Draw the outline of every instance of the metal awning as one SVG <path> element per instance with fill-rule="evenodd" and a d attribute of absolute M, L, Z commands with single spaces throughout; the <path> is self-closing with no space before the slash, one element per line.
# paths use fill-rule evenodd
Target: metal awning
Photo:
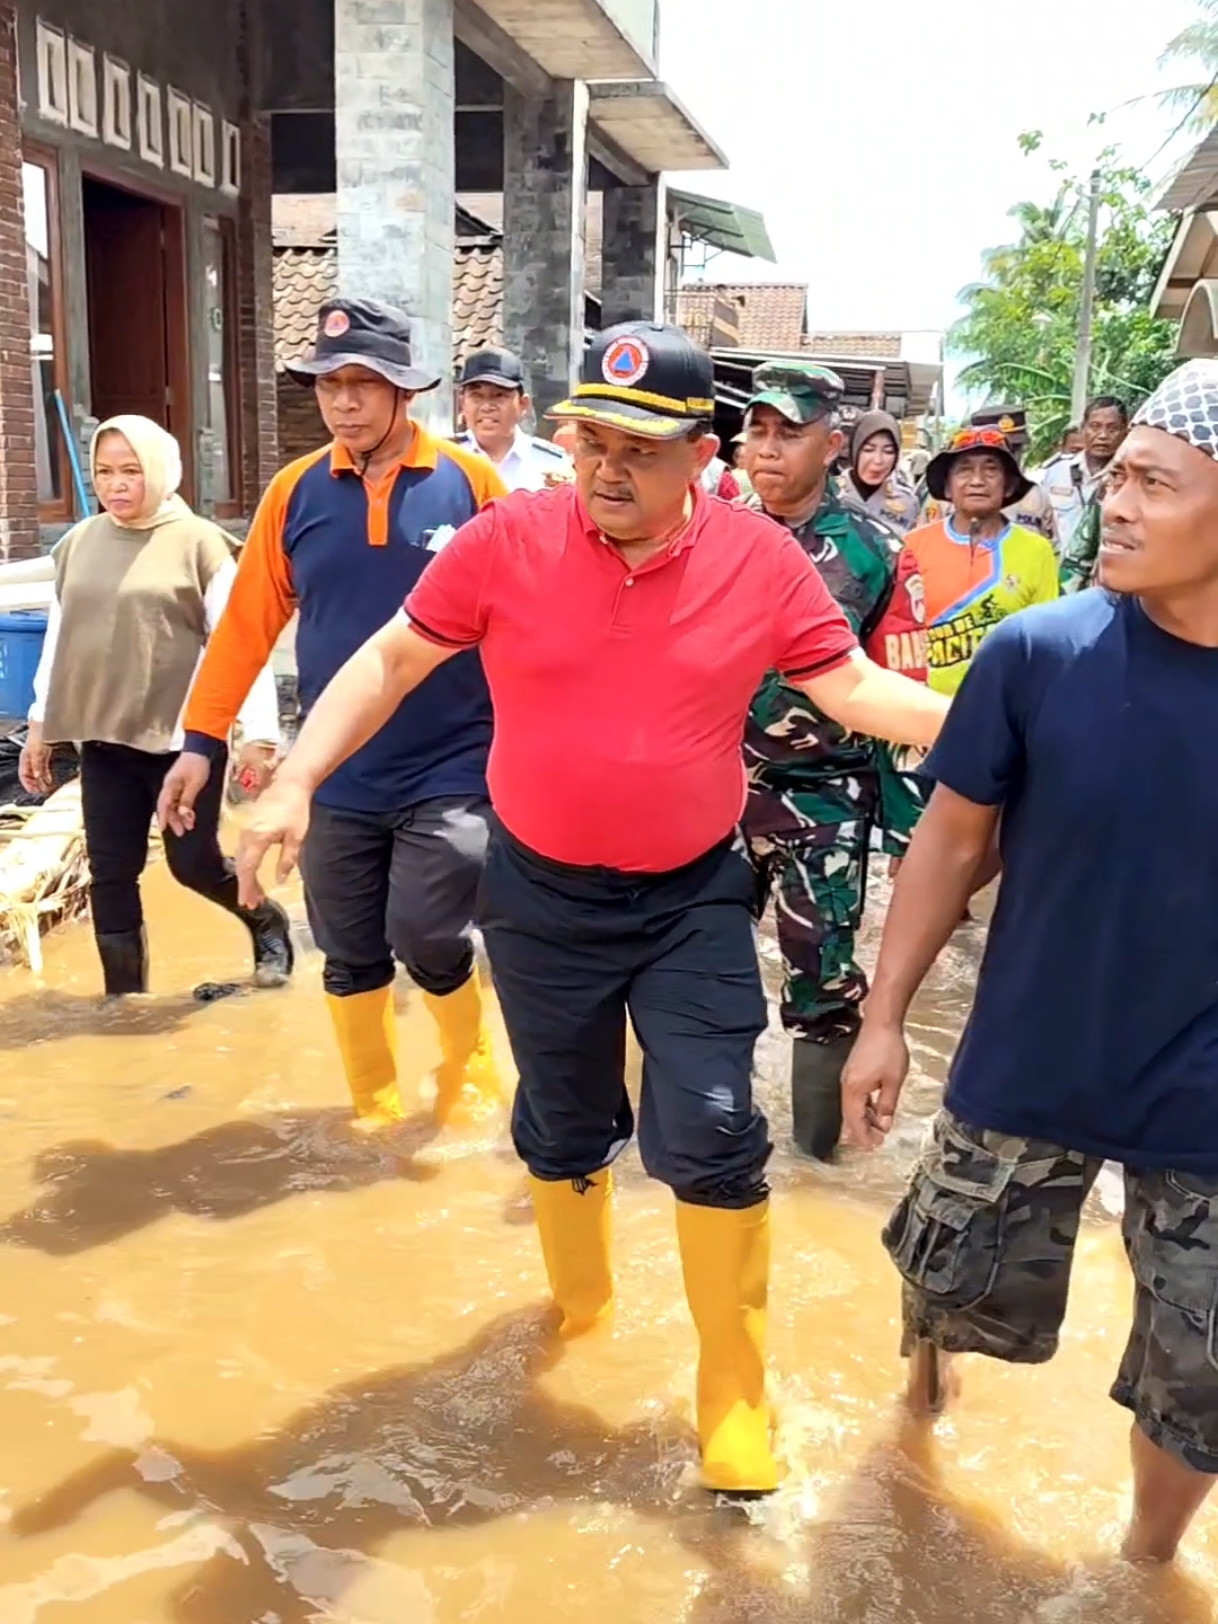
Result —
<path fill-rule="evenodd" d="M 1183 212 L 1203 207 L 1218 200 L 1218 126 L 1201 142 L 1175 173 L 1156 202 L 1156 208 L 1169 212 Z"/>
<path fill-rule="evenodd" d="M 783 354 L 716 348 L 711 351 L 715 372 L 717 402 L 730 409 L 741 410 L 751 394 L 751 374 L 755 368 L 768 361 L 796 360 L 827 365 L 841 377 L 846 389 L 845 405 L 863 410 L 870 408 L 877 389 L 877 379 L 885 408 L 900 420 L 921 416 L 936 409 L 941 395 L 943 368 L 937 364 L 893 359 L 867 359 L 822 356 L 806 352 Z"/>
<path fill-rule="evenodd" d="M 670 212 L 676 215 L 681 229 L 688 236 L 739 256 L 761 259 L 775 264 L 777 260 L 763 216 L 757 211 L 720 199 L 670 188 L 667 193 Z"/>
<path fill-rule="evenodd" d="M 589 115 L 599 129 L 646 174 L 659 174 L 665 171 L 720 170 L 728 168 L 728 158 L 664 82 L 655 79 L 637 80 L 597 80 L 589 83 Z"/>

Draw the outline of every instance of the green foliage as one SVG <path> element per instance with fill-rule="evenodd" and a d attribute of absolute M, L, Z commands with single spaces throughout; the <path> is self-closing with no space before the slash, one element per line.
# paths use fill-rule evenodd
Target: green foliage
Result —
<path fill-rule="evenodd" d="M 1160 59 L 1161 66 L 1183 64 L 1196 70 L 1193 81 L 1172 88 L 1160 94 L 1158 99 L 1161 104 L 1182 114 L 1182 127 L 1204 135 L 1218 120 L 1218 0 L 1196 0 L 1197 18 L 1169 42 Z"/>
<path fill-rule="evenodd" d="M 950 353 L 968 360 L 960 375 L 966 390 L 1027 407 L 1033 454 L 1050 450 L 1068 427 L 1084 268 L 1089 180 L 1064 174 L 1063 165 L 1050 165 L 1063 179 L 1050 203 L 1021 202 L 1010 211 L 1020 231 L 1016 242 L 990 251 L 983 257 L 984 278 L 960 294 L 964 314 L 948 335 Z M 1148 207 L 1149 181 L 1123 164 L 1111 148 L 1100 159 L 1101 205 L 1089 394 L 1117 394 L 1133 406 L 1148 394 L 1174 366 L 1175 324 L 1150 317 L 1150 297 L 1173 233 L 1173 221 L 1152 215 Z M 1022 135 L 1020 146 L 1029 155 L 1041 147 L 1040 131 Z"/>

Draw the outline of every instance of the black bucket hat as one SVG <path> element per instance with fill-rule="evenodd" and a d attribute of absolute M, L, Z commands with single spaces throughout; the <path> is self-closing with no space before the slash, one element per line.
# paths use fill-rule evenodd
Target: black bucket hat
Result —
<path fill-rule="evenodd" d="M 947 482 L 952 467 L 959 456 L 974 451 L 983 451 L 999 457 L 1006 469 L 1007 479 L 1004 506 L 1023 499 L 1033 487 L 1033 483 L 1023 472 L 1004 434 L 997 428 L 968 427 L 959 431 L 944 449 L 929 462 L 924 473 L 929 494 L 938 501 L 947 501 Z"/>
<path fill-rule="evenodd" d="M 296 382 L 312 387 L 318 378 L 347 366 L 360 365 L 378 374 L 395 387 L 413 393 L 426 393 L 438 387 L 441 377 L 413 366 L 411 347 L 411 323 L 403 311 L 377 301 L 339 298 L 325 303 L 319 311 L 317 335 L 313 355 L 290 364 L 284 369 Z"/>
<path fill-rule="evenodd" d="M 599 334 L 585 352 L 578 384 L 571 398 L 555 406 L 547 415 L 552 420 L 591 420 L 632 435 L 658 440 L 678 439 L 696 424 L 714 418 L 714 372 L 711 357 L 678 328 L 654 322 L 635 321 L 616 325 Z"/>

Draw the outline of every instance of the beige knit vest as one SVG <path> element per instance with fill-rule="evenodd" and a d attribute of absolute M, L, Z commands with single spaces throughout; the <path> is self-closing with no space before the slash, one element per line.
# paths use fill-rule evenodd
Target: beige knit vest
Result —
<path fill-rule="evenodd" d="M 211 581 L 230 554 L 222 530 L 196 515 L 173 519 L 151 530 L 128 530 L 102 514 L 76 527 L 63 538 L 55 552 L 56 586 L 62 617 L 47 697 L 44 731 L 46 742 L 84 741 L 120 744 L 155 753 L 168 752 L 206 639 L 204 596 Z"/>

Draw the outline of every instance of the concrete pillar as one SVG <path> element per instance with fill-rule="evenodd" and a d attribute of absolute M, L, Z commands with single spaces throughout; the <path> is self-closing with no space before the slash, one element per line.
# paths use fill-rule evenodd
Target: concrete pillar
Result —
<path fill-rule="evenodd" d="M 335 70 L 338 270 L 340 292 L 347 296 L 376 298 L 402 307 L 411 315 L 415 363 L 441 375 L 441 389 L 419 399 L 418 414 L 438 429 L 451 427 L 452 331 L 455 182 L 453 0 L 335 0 Z"/>
<path fill-rule="evenodd" d="M 277 396 L 274 343 L 271 137 L 269 114 L 246 119 L 242 132 L 242 188 L 237 231 L 238 347 L 240 374 L 240 439 L 241 461 L 237 492 L 245 512 L 250 515 L 279 466 Z"/>
<path fill-rule="evenodd" d="M 587 87 L 580 82 L 556 81 L 546 98 L 528 97 L 505 85 L 504 132 L 504 267 L 503 330 L 505 346 L 521 356 L 540 424 L 546 409 L 570 394 L 583 352 L 585 218 L 587 194 Z"/>
<path fill-rule="evenodd" d="M 0 3 L 0 562 L 38 555 L 39 543 L 35 441 L 34 380 L 31 361 L 31 332 L 18 96 L 16 14 L 13 5 Z"/>
<path fill-rule="evenodd" d="M 667 222 L 663 179 L 657 175 L 649 186 L 612 188 L 603 193 L 602 277 L 601 282 L 602 325 L 606 327 L 628 320 L 655 320 L 663 318 L 663 287 L 667 248 Z"/>

